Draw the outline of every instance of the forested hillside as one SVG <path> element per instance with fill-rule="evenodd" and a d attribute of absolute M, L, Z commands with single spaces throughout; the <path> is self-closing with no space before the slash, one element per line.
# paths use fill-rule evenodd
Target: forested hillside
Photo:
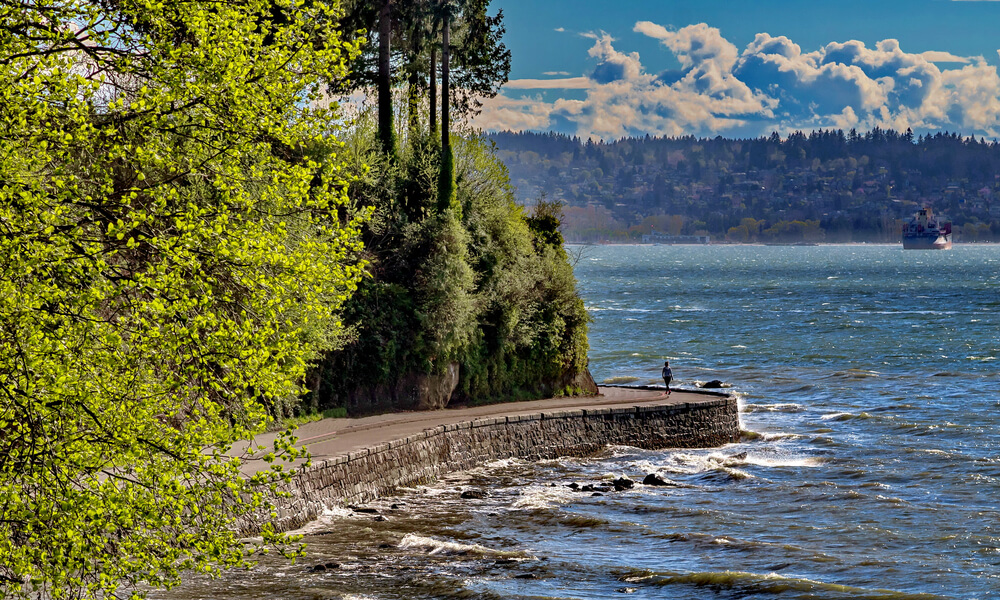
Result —
<path fill-rule="evenodd" d="M 529 204 L 542 195 L 565 204 L 564 234 L 573 241 L 634 240 L 653 230 L 673 234 L 703 234 L 721 241 L 870 241 L 897 242 L 901 225 L 918 208 L 929 206 L 955 223 L 956 241 L 1000 241 L 1000 143 L 940 132 L 927 136 L 877 129 L 862 134 L 832 130 L 751 139 L 641 138 L 628 138 L 609 143 L 586 141 L 555 134 L 501 132 L 491 135 L 518 191 L 520 201 Z"/>

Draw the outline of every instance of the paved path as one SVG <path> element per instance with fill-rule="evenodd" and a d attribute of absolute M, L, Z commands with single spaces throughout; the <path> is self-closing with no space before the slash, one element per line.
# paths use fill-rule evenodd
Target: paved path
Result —
<path fill-rule="evenodd" d="M 341 418 L 325 419 L 303 425 L 297 430 L 300 445 L 308 446 L 314 461 L 321 460 L 408 436 L 442 425 L 493 417 L 532 414 L 556 410 L 570 410 L 643 405 L 659 405 L 700 402 L 718 397 L 695 392 L 674 391 L 668 398 L 661 390 L 648 390 L 632 388 L 600 387 L 601 395 L 596 397 L 564 397 L 541 400 L 495 404 L 471 407 L 383 414 L 359 418 Z M 253 472 L 267 466 L 263 461 L 245 461 L 244 472 Z M 275 434 L 259 436 L 256 443 L 270 446 Z"/>

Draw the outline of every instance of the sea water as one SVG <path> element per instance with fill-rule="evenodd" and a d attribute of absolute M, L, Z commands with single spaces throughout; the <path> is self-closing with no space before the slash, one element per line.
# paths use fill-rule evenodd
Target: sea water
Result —
<path fill-rule="evenodd" d="M 346 509 L 332 511 L 304 529 L 310 557 L 296 564 L 269 559 L 256 572 L 228 572 L 221 581 L 194 580 L 163 598 L 401 599 L 422 598 L 654 598 L 661 599 L 918 598 L 1000 598 L 1000 272 L 1000 247 L 957 245 L 950 251 L 904 251 L 898 246 L 759 247 L 755 246 L 571 246 L 580 290 L 591 313 L 590 369 L 597 380 L 657 384 L 663 360 L 670 360 L 678 387 L 693 388 L 705 381 L 722 380 L 739 396 L 744 440 L 719 449 L 650 451 L 614 446 L 596 458 L 534 462 L 503 460 L 379 502 L 384 520 Z M 567 484 L 595 485 L 623 475 L 639 480 L 654 471 L 675 485 L 596 494 L 573 491 Z M 461 489 L 485 490 L 486 498 L 462 500 Z"/>

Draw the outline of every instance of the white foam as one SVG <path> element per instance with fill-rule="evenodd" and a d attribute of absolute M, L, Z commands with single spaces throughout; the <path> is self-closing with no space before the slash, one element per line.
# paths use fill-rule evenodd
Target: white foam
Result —
<path fill-rule="evenodd" d="M 460 554 L 474 554 L 478 555 L 529 558 L 534 558 L 522 551 L 508 551 L 496 550 L 477 544 L 466 544 L 439 540 L 429 537 L 412 534 L 408 534 L 400 541 L 399 548 L 426 550 L 431 555 L 443 554 L 447 555 Z"/>
<path fill-rule="evenodd" d="M 524 460 L 514 457 L 510 458 L 502 459 L 486 462 L 483 466 L 483 468 L 490 469 L 497 469 L 521 466 L 527 464 Z"/>
<path fill-rule="evenodd" d="M 565 486 L 559 486 L 551 487 L 532 485 L 522 490 L 519 496 L 512 504 L 512 508 L 518 510 L 523 510 L 544 509 L 568 503 L 572 501 L 574 494 L 573 490 Z"/>
<path fill-rule="evenodd" d="M 752 454 L 748 454 L 748 456 L 739 463 L 767 467 L 817 467 L 823 464 L 824 460 L 813 457 L 792 456 L 770 457 L 765 457 Z"/>
<path fill-rule="evenodd" d="M 328 531 L 335 522 L 342 519 L 349 518 L 355 513 L 346 507 L 334 507 L 332 508 L 325 508 L 322 513 L 318 515 L 316 519 L 305 524 L 300 528 L 288 533 L 290 535 L 309 535 L 324 531 Z"/>
<path fill-rule="evenodd" d="M 847 412 L 839 412 L 835 413 L 832 413 L 820 416 L 821 420 L 828 420 L 841 418 L 846 417 L 852 417 L 853 415 Z"/>
<path fill-rule="evenodd" d="M 752 403 L 747 405 L 743 408 L 749 412 L 783 412 L 787 413 L 800 412 L 804 410 L 803 406 L 795 403 L 760 404 Z"/>

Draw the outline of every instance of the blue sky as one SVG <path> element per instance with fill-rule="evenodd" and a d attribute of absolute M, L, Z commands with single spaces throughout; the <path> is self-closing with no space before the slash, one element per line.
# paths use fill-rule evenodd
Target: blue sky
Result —
<path fill-rule="evenodd" d="M 493 6 L 504 10 L 507 33 L 505 41 L 514 54 L 510 82 L 473 124 L 486 129 L 529 129 L 608 139 L 629 135 L 751 136 L 828 127 L 867 129 L 876 125 L 919 132 L 947 130 L 991 138 L 1000 137 L 1000 1 L 900 0 L 833 1 L 819 0 L 622 0 L 615 2 L 579 0 L 494 0 Z"/>

